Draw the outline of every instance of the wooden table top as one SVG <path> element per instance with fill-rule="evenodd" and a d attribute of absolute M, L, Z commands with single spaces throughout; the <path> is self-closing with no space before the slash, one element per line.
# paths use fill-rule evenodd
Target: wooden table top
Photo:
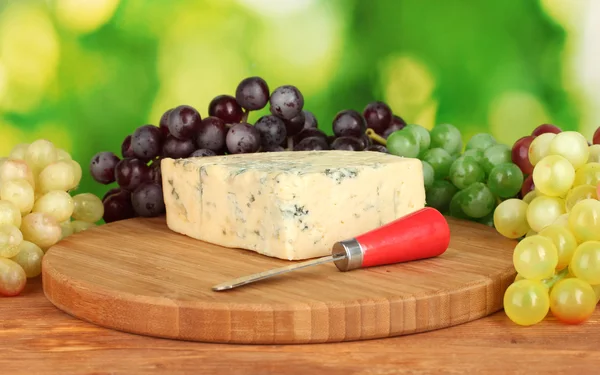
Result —
<path fill-rule="evenodd" d="M 4 375 L 29 374 L 33 375 L 54 374 L 68 375 L 85 374 L 213 374 L 280 374 L 335 375 L 416 373 L 499 374 L 542 374 L 563 373 L 567 370 L 578 375 L 600 373 L 600 307 L 587 323 L 577 326 L 567 326 L 549 318 L 541 324 L 526 328 L 515 326 L 501 312 L 486 318 L 459 326 L 426 333 L 387 339 L 335 344 L 280 346 L 260 346 L 218 345 L 150 338 L 108 330 L 73 318 L 54 307 L 43 295 L 40 279 L 30 281 L 22 296 L 0 299 L 0 373 Z"/>

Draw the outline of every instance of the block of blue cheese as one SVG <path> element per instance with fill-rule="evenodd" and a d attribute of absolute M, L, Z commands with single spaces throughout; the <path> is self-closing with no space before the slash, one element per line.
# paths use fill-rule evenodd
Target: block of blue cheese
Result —
<path fill-rule="evenodd" d="M 199 240 L 229 248 L 247 249 L 267 256 L 289 260 L 297 260 L 329 255 L 334 242 L 352 238 L 424 207 L 425 195 L 422 166 L 418 159 L 405 158 L 377 152 L 361 151 L 286 151 L 178 159 L 164 158 L 161 163 L 163 190 L 166 209 L 166 221 L 170 230 Z"/>

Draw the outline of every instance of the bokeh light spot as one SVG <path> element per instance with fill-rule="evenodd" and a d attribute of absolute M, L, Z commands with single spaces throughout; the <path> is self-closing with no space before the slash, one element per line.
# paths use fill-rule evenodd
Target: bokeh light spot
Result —
<path fill-rule="evenodd" d="M 108 22 L 114 14 L 121 0 L 54 0 L 54 11 L 59 24 L 63 27 L 73 32 L 80 33 L 89 33 L 96 30 Z"/>
<path fill-rule="evenodd" d="M 311 7 L 315 1 L 313 0 L 238 0 L 238 2 L 250 11 L 263 15 L 278 17 L 288 15 L 297 15 L 298 12 L 302 12 Z"/>

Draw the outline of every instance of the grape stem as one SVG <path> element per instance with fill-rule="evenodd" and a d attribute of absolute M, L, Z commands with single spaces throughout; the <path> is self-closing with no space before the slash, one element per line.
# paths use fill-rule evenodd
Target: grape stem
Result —
<path fill-rule="evenodd" d="M 565 267 L 565 268 L 557 273 L 545 283 L 549 290 L 550 289 L 559 281 L 563 279 L 568 273 L 568 267 Z"/>
<path fill-rule="evenodd" d="M 384 146 L 387 146 L 387 142 L 386 139 L 377 134 L 376 134 L 374 130 L 368 127 L 365 133 L 368 137 Z"/>
<path fill-rule="evenodd" d="M 243 123 L 247 123 L 248 118 L 249 116 L 250 110 L 243 109 L 243 115 L 241 121 Z"/>
<path fill-rule="evenodd" d="M 292 151 L 294 146 L 293 137 L 288 137 L 287 140 L 287 149 L 291 151 Z"/>

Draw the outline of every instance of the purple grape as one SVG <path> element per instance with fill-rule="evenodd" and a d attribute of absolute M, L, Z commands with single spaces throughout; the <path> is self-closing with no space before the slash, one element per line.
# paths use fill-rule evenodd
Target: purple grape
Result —
<path fill-rule="evenodd" d="M 390 108 L 387 104 L 380 101 L 376 101 L 368 104 L 365 108 L 363 112 L 363 116 L 365 119 L 367 126 L 372 129 L 378 134 L 382 134 L 386 130 L 390 124 L 392 120 L 392 112 Z"/>
<path fill-rule="evenodd" d="M 366 132 L 366 123 L 364 119 L 361 114 L 354 110 L 343 110 L 338 112 L 333 121 L 332 127 L 335 137 L 347 136 L 359 137 Z"/>
<path fill-rule="evenodd" d="M 135 158 L 127 158 L 122 160 L 115 166 L 115 175 L 116 181 L 121 188 L 125 190 L 132 191 L 144 182 L 151 180 L 152 176 L 150 167 L 140 160 Z"/>
<path fill-rule="evenodd" d="M 158 127 L 151 125 L 143 125 L 135 130 L 131 139 L 131 143 L 134 154 L 135 157 L 142 160 L 149 160 L 153 159 L 160 154 L 162 148 L 163 138 L 162 132 Z"/>
<path fill-rule="evenodd" d="M 328 135 L 327 137 L 327 141 L 328 145 L 330 145 L 334 142 L 337 137 L 334 135 Z"/>
<path fill-rule="evenodd" d="M 159 121 L 159 127 L 163 134 L 163 138 L 166 138 L 168 134 L 169 136 L 168 119 L 169 115 L 172 110 L 172 108 L 164 112 Z"/>
<path fill-rule="evenodd" d="M 186 105 L 182 105 L 173 109 L 170 113 L 168 119 L 168 127 L 171 134 L 177 138 L 184 140 L 191 138 L 195 131 L 199 126 L 202 120 L 200 115 L 197 110 L 190 106 Z"/>
<path fill-rule="evenodd" d="M 297 144 L 295 146 L 293 150 L 296 151 L 304 151 L 325 150 L 329 150 L 329 145 L 320 137 L 307 137 Z"/>
<path fill-rule="evenodd" d="M 175 159 L 188 157 L 197 147 L 191 139 L 185 140 L 181 140 L 171 135 L 168 135 L 163 145 L 162 152 L 161 156 Z"/>
<path fill-rule="evenodd" d="M 146 182 L 139 186 L 131 195 L 131 200 L 133 207 L 135 213 L 142 217 L 155 217 L 165 213 L 165 206 L 162 187 L 160 184 L 153 182 Z"/>
<path fill-rule="evenodd" d="M 279 152 L 286 151 L 284 150 L 286 149 L 281 146 L 275 146 L 271 148 L 267 148 L 262 151 L 266 152 Z"/>
<path fill-rule="evenodd" d="M 305 116 L 303 112 L 300 112 L 298 115 L 293 118 L 289 120 L 284 120 L 285 125 L 288 137 L 289 136 L 293 136 L 297 134 L 303 130 L 304 128 L 305 120 Z"/>
<path fill-rule="evenodd" d="M 122 189 L 117 187 L 118 188 L 113 188 L 108 190 L 104 195 L 102 198 L 103 203 L 110 195 L 123 191 Z"/>
<path fill-rule="evenodd" d="M 238 85 L 235 96 L 238 104 L 247 110 L 259 110 L 265 107 L 269 99 L 269 88 L 265 80 L 259 77 L 250 77 L 241 81 Z"/>
<path fill-rule="evenodd" d="M 331 145 L 331 149 L 336 150 L 358 151 L 362 151 L 363 149 L 360 141 L 356 138 L 348 136 L 343 136 L 337 138 Z"/>
<path fill-rule="evenodd" d="M 279 145 L 286 140 L 287 136 L 286 126 L 284 123 L 284 121 L 277 117 L 272 115 L 267 115 L 259 118 L 254 126 L 260 133 L 261 139 L 261 143 L 263 148 L 272 148 Z"/>
<path fill-rule="evenodd" d="M 115 181 L 115 166 L 119 163 L 120 159 L 112 152 L 98 152 L 92 159 L 89 167 L 90 173 L 92 177 L 95 181 L 105 185 L 111 183 Z"/>
<path fill-rule="evenodd" d="M 327 141 L 327 135 L 322 131 L 318 129 L 314 128 L 306 128 L 299 133 L 293 137 L 294 143 L 294 144 L 298 144 L 299 143 L 304 139 L 310 137 L 317 137 L 322 138 L 326 143 Z"/>
<path fill-rule="evenodd" d="M 374 144 L 370 146 L 369 146 L 364 150 L 367 151 L 373 151 L 385 153 L 389 153 L 386 147 L 380 144 Z"/>
<path fill-rule="evenodd" d="M 156 159 L 151 163 L 149 167 L 150 169 L 149 177 L 150 177 L 149 181 L 153 181 L 158 183 L 162 183 L 161 159 Z"/>
<path fill-rule="evenodd" d="M 305 120 L 303 128 L 306 129 L 314 128 L 318 128 L 318 122 L 315 116 L 312 112 L 305 110 L 301 111 L 303 112 Z"/>
<path fill-rule="evenodd" d="M 295 86 L 287 85 L 279 87 L 272 92 L 270 99 L 270 110 L 272 114 L 285 120 L 290 120 L 297 116 L 302 111 L 304 104 L 304 99 L 302 94 Z"/>
<path fill-rule="evenodd" d="M 372 145 L 372 141 L 370 137 L 365 134 L 364 134 L 360 137 L 356 139 L 360 142 L 360 143 L 363 150 L 371 145 Z"/>
<path fill-rule="evenodd" d="M 131 193 L 125 190 L 121 190 L 119 191 L 107 196 L 103 201 L 104 210 L 103 219 L 107 223 L 134 218 L 136 215 L 131 202 Z"/>
<path fill-rule="evenodd" d="M 207 149 L 198 149 L 191 154 L 190 157 L 201 157 L 216 156 L 216 154 L 214 151 Z"/>
<path fill-rule="evenodd" d="M 226 143 L 227 149 L 231 154 L 250 153 L 255 153 L 260 149 L 261 143 L 261 133 L 253 126 L 247 123 L 240 123 L 232 126 L 227 133 L 226 138 Z"/>
<path fill-rule="evenodd" d="M 208 149 L 217 153 L 223 150 L 225 146 L 225 142 L 228 129 L 223 120 L 217 117 L 210 116 L 201 121 L 201 122 L 195 133 L 195 143 L 197 148 L 202 149 Z"/>
<path fill-rule="evenodd" d="M 135 156 L 134 155 L 131 142 L 133 136 L 129 135 L 124 139 L 124 140 L 121 146 L 121 153 L 123 158 L 132 158 Z"/>
<path fill-rule="evenodd" d="M 382 137 L 386 139 L 388 138 L 390 134 L 398 130 L 400 130 L 404 128 L 407 124 L 406 123 L 403 119 L 398 116 L 394 115 L 390 124 L 387 129 L 383 132 Z"/>
<path fill-rule="evenodd" d="M 218 117 L 226 123 L 239 123 L 242 119 L 244 114 L 243 110 L 234 97 L 229 95 L 219 95 L 213 99 L 210 103 L 208 108 L 208 112 L 209 116 Z"/>

